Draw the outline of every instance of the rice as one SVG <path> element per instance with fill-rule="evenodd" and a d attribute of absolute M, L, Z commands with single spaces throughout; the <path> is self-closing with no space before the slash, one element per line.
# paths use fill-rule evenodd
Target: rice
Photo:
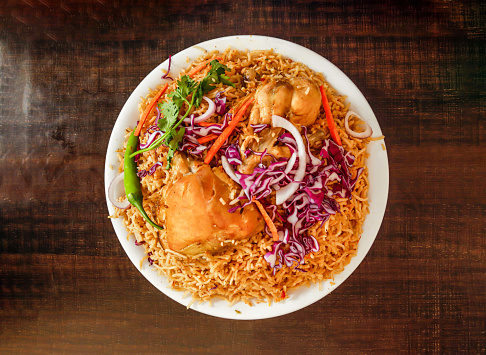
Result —
<path fill-rule="evenodd" d="M 250 239 L 228 242 L 231 247 L 216 255 L 205 254 L 194 257 L 189 257 L 163 247 L 166 230 L 158 230 L 146 223 L 135 207 L 116 211 L 115 216 L 122 217 L 127 231 L 144 247 L 159 275 L 165 276 L 173 289 L 191 294 L 193 298 L 190 304 L 197 301 L 209 301 L 214 297 L 224 299 L 231 305 L 240 301 L 250 305 L 261 302 L 278 302 L 287 297 L 290 291 L 298 287 L 331 279 L 343 269 L 357 253 L 363 223 L 368 212 L 368 172 L 365 162 L 367 157 L 366 146 L 371 139 L 357 139 L 348 135 L 344 128 L 344 119 L 349 107 L 345 96 L 338 95 L 325 80 L 323 74 L 314 72 L 301 63 L 295 62 L 271 51 L 239 51 L 228 48 L 223 54 L 216 51 L 206 53 L 180 74 L 183 75 L 203 61 L 218 56 L 222 57 L 221 62 L 231 68 L 230 80 L 236 83 L 236 88 L 221 85 L 206 95 L 213 100 L 217 92 L 223 90 L 230 108 L 256 89 L 261 81 L 255 80 L 244 83 L 244 71 L 248 68 L 253 68 L 262 81 L 279 74 L 285 77 L 298 76 L 312 79 L 319 85 L 324 85 L 328 94 L 331 110 L 345 150 L 350 152 L 357 158 L 350 170 L 354 178 L 359 167 L 365 168 L 356 184 L 352 200 L 336 198 L 342 212 L 332 216 L 321 228 L 319 222 L 307 232 L 316 238 L 320 247 L 319 251 L 307 256 L 305 265 L 299 266 L 304 272 L 285 266 L 275 273 L 262 256 L 272 250 L 273 241 L 263 231 Z M 154 216 L 158 201 L 165 192 L 164 188 L 172 179 L 171 172 L 159 167 L 153 176 L 146 176 L 141 180 L 144 197 L 144 208 L 150 217 Z M 138 159 L 139 169 L 149 169 L 156 161 L 164 161 L 168 149 L 161 147 L 145 153 Z M 309 129 L 310 134 L 321 127 L 325 133 L 326 138 L 330 138 L 324 113 L 322 109 L 317 120 Z M 139 110 L 141 114 L 156 92 L 151 90 L 148 95 L 140 99 Z M 193 113 L 200 114 L 208 108 L 204 100 L 201 106 Z M 156 118 L 155 113 L 147 119 L 146 127 L 153 124 Z M 231 206 L 242 191 L 235 191 L 233 201 L 226 201 Z M 206 74 L 204 70 L 195 76 L 195 80 L 201 80 Z M 175 88 L 176 81 L 169 83 L 169 92 Z M 123 156 L 119 154 L 120 172 L 123 166 Z M 242 130 L 247 124 L 240 123 Z M 131 132 L 127 128 L 126 137 Z"/>

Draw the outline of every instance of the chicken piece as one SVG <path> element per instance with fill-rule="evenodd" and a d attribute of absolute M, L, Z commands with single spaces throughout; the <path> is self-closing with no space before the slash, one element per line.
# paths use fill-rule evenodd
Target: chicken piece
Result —
<path fill-rule="evenodd" d="M 252 81 L 256 79 L 257 79 L 257 74 L 254 68 L 247 68 L 249 67 L 245 68 L 242 71 L 244 78 L 245 81 Z"/>
<path fill-rule="evenodd" d="M 293 124 L 309 126 L 314 123 L 318 115 L 321 104 L 321 98 L 319 89 L 316 83 L 312 79 L 297 77 L 293 77 L 289 79 L 281 79 L 268 83 L 258 88 L 255 97 L 255 103 L 250 115 L 250 124 L 271 124 L 271 120 L 272 115 L 278 115 L 284 117 L 288 117 Z"/>
<path fill-rule="evenodd" d="M 220 245 L 226 240 L 239 240 L 255 235 L 264 229 L 264 220 L 253 204 L 245 207 L 242 212 L 238 211 L 232 213 L 228 213 L 230 198 L 230 180 L 220 178 L 222 171 L 214 172 L 208 164 L 197 164 L 185 157 L 175 159 L 174 167 L 179 166 L 179 171 L 184 171 L 183 176 L 170 186 L 167 191 L 164 203 L 159 204 L 158 215 L 165 213 L 165 221 L 167 232 L 166 242 L 169 248 L 186 255 L 196 255 L 207 251 L 211 253 L 219 251 L 227 246 L 227 244 Z M 189 163 L 184 170 L 182 164 Z"/>
<path fill-rule="evenodd" d="M 257 89 L 255 96 L 255 102 L 250 115 L 249 124 L 271 124 L 272 120 L 272 115 L 277 115 L 288 118 L 292 123 L 298 127 L 302 125 L 309 126 L 315 122 L 321 106 L 321 98 L 319 89 L 316 83 L 310 79 L 297 77 L 293 77 L 289 79 L 281 79 L 265 84 Z M 282 157 L 289 158 L 291 153 L 287 147 L 274 146 L 283 129 L 280 128 L 271 128 L 263 130 L 258 136 L 254 134 L 243 137 L 241 144 L 241 155 L 244 156 L 244 153 L 248 147 L 257 152 L 261 152 L 266 151 L 278 159 Z M 238 169 L 242 174 L 251 174 L 256 166 L 260 163 L 260 155 L 251 155 L 247 158 L 244 158 Z"/>
<path fill-rule="evenodd" d="M 181 154 L 177 153 L 174 157 L 172 161 L 171 176 L 171 182 L 173 183 L 180 179 L 186 175 L 192 174 L 200 168 L 204 163 L 200 161 L 190 158 L 185 154 Z"/>
<path fill-rule="evenodd" d="M 293 89 L 290 83 L 285 80 L 276 81 L 270 82 L 258 88 L 255 95 L 255 103 L 252 109 L 249 120 L 250 124 L 271 124 L 273 115 L 285 116 L 291 107 Z"/>
<path fill-rule="evenodd" d="M 321 96 L 318 85 L 312 79 L 293 77 L 295 78 L 288 79 L 294 89 L 291 104 L 291 111 L 289 119 L 292 123 L 307 126 L 313 125 L 318 115 L 321 105 Z"/>

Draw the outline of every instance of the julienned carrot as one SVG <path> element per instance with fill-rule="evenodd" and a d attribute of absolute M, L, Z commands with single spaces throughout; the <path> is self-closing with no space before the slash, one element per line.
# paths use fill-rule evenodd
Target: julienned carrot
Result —
<path fill-rule="evenodd" d="M 206 60 L 197 66 L 187 73 L 187 75 L 191 78 L 196 74 L 203 69 L 213 60 L 222 60 L 222 57 L 214 57 L 214 58 Z"/>
<path fill-rule="evenodd" d="M 320 88 L 322 103 L 325 111 L 327 123 L 330 131 L 331 136 L 335 142 L 336 143 L 341 146 L 342 145 L 341 140 L 339 135 L 333 118 L 328 100 L 325 91 L 323 84 L 322 86 L 321 84 Z"/>
<path fill-rule="evenodd" d="M 279 239 L 278 232 L 273 222 L 265 210 L 262 204 L 257 200 L 253 197 L 252 201 L 256 204 L 262 215 L 271 232 L 273 237 L 273 241 L 278 241 Z"/>
<path fill-rule="evenodd" d="M 211 134 L 204 137 L 198 138 L 197 140 L 199 144 L 203 144 L 210 141 L 215 139 L 218 138 L 218 135 L 214 134 Z"/>
<path fill-rule="evenodd" d="M 208 152 L 204 161 L 208 165 L 217 152 L 232 133 L 243 116 L 248 107 L 254 100 L 254 98 L 249 99 L 251 100 L 246 101 L 235 116 L 231 121 L 228 126 L 217 139 L 212 146 Z"/>
<path fill-rule="evenodd" d="M 198 122 L 200 123 L 196 123 L 201 126 L 206 127 L 213 125 L 221 125 L 220 123 L 216 123 L 204 122 Z"/>
<path fill-rule="evenodd" d="M 162 95 L 164 94 L 168 87 L 168 83 L 166 83 L 162 89 L 157 93 L 149 104 L 144 111 L 140 120 L 137 126 L 134 134 L 135 136 L 139 136 L 141 130 L 148 116 Z"/>

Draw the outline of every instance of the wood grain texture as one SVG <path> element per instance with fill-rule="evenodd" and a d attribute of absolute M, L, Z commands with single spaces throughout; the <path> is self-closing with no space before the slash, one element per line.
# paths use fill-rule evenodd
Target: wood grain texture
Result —
<path fill-rule="evenodd" d="M 443 1 L 366 3 L 357 1 L 254 1 L 144 2 L 100 1 L 6 0 L 0 7 L 0 353 L 100 352 L 105 353 L 312 353 L 486 353 L 486 223 L 486 150 L 485 146 L 486 72 L 486 6 L 480 1 Z M 216 37 L 240 34 L 273 35 L 305 46 L 331 60 L 353 80 L 368 99 L 385 133 L 390 163 L 390 191 L 386 215 L 374 246 L 356 272 L 332 294 L 304 310 L 274 319 L 245 322 L 222 320 L 187 310 L 152 287 L 132 265 L 119 244 L 107 215 L 103 184 L 104 157 L 111 130 L 122 105 L 142 78 L 165 58 L 193 44 Z"/>

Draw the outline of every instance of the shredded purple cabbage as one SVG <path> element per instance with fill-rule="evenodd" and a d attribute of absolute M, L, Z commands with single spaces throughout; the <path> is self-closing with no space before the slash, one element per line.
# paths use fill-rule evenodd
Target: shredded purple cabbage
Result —
<path fill-rule="evenodd" d="M 153 175 L 158 167 L 162 167 L 163 166 L 162 162 L 158 162 L 153 165 L 153 166 L 146 170 L 143 170 L 143 169 L 137 172 L 137 176 L 140 178 L 142 178 L 148 175 Z"/>
<path fill-rule="evenodd" d="M 215 98 L 214 101 L 214 102 L 216 106 L 215 112 L 219 115 L 223 115 L 225 113 L 226 109 L 226 97 L 221 98 L 221 94 L 222 94 L 225 92 L 223 91 L 217 93 Z"/>
<path fill-rule="evenodd" d="M 158 106 L 156 106 L 157 115 L 154 126 L 157 127 L 160 119 L 161 117 L 161 112 Z"/>
<path fill-rule="evenodd" d="M 337 195 L 342 198 L 347 198 L 351 199 L 353 191 L 357 181 L 363 170 L 363 168 L 359 168 L 354 179 L 352 177 L 351 173 L 348 168 L 352 166 L 356 158 L 349 152 L 345 152 L 344 148 L 338 145 L 329 139 L 324 141 L 323 147 L 320 153 L 321 156 L 328 161 L 328 163 L 332 168 L 330 169 L 338 175 L 337 179 L 338 183 L 334 184 L 333 187 L 332 194 Z"/>
<path fill-rule="evenodd" d="M 148 254 L 148 256 L 147 260 L 150 266 L 152 266 L 154 261 L 153 260 L 151 257 L 153 254 L 152 252 L 148 252 L 147 256 Z"/>
<path fill-rule="evenodd" d="M 225 157 L 227 158 L 229 163 L 233 165 L 241 165 L 242 163 L 241 157 L 240 154 L 238 147 L 234 144 L 233 144 L 229 146 L 228 147 L 224 152 Z"/>
<path fill-rule="evenodd" d="M 157 138 L 163 134 L 163 132 L 157 129 L 151 133 L 147 129 L 147 134 L 149 134 L 149 136 L 147 139 L 146 143 L 140 144 L 140 148 L 138 149 L 144 149 L 150 146 Z M 152 128 L 154 126 L 152 126 L 148 128 Z"/>
<path fill-rule="evenodd" d="M 169 60 L 167 72 L 160 78 L 165 79 L 170 79 L 171 81 L 174 79 L 169 76 L 171 65 L 171 57 L 169 54 Z"/>
<path fill-rule="evenodd" d="M 236 206 L 228 211 L 233 212 L 250 204 L 253 198 L 257 200 L 261 199 L 271 194 L 273 190 L 272 186 L 281 183 L 285 185 L 292 181 L 292 178 L 284 172 L 285 168 L 287 165 L 287 159 L 281 159 L 270 164 L 268 167 L 262 166 L 264 164 L 259 164 L 254 170 L 252 174 L 243 174 L 235 170 L 235 174 L 239 181 L 239 182 L 245 193 L 246 197 L 241 197 L 240 199 L 248 198 L 248 201 L 240 206 Z"/>
<path fill-rule="evenodd" d="M 263 159 L 265 156 L 269 156 L 275 161 L 279 160 L 274 156 L 266 151 L 268 150 L 266 149 L 262 152 L 258 152 L 253 150 L 250 148 L 248 148 L 244 154 L 247 159 L 250 154 L 254 154 L 258 156 L 261 156 L 260 161 L 261 164 L 263 164 Z"/>
<path fill-rule="evenodd" d="M 317 223 L 323 224 L 334 214 L 340 212 L 339 205 L 333 196 L 351 198 L 354 187 L 362 169 L 358 169 L 357 176 L 353 180 L 349 168 L 354 162 L 354 156 L 330 140 L 325 140 L 320 153 L 322 160 L 312 154 L 307 142 L 306 174 L 303 180 L 299 182 L 299 189 L 282 205 L 285 211 L 285 216 L 280 216 L 277 211 L 277 206 L 268 205 L 272 220 L 279 218 L 284 222 L 283 228 L 278 231 L 280 240 L 274 243 L 272 251 L 265 255 L 265 259 L 276 272 L 285 265 L 303 271 L 299 266 L 304 264 L 306 255 L 319 250 L 319 244 L 313 235 L 304 235 L 307 230 Z M 263 164 L 263 160 L 254 170 L 252 174 L 242 174 L 237 171 L 235 173 L 246 195 L 248 201 L 241 206 L 232 208 L 229 212 L 233 212 L 248 205 L 253 198 L 259 200 L 269 195 L 276 190 L 292 182 L 297 162 L 290 168 L 289 174 L 284 173 L 289 159 L 282 159 L 278 160 L 274 158 L 272 163 L 266 168 Z M 279 137 L 279 141 L 289 147 L 292 154 L 297 153 L 297 143 L 291 134 L 286 133 Z M 253 153 L 261 155 L 261 160 L 267 152 L 255 152 L 247 149 L 245 156 Z M 334 182 L 331 188 L 327 187 L 330 181 Z M 303 132 L 308 143 L 306 128 Z M 271 237 L 271 233 L 266 227 L 266 233 Z"/>
<path fill-rule="evenodd" d="M 346 197 L 350 198 L 357 180 L 363 169 L 358 169 L 356 176 L 353 180 L 349 168 L 354 162 L 354 156 L 330 140 L 325 140 L 324 145 L 320 153 L 323 161 L 313 156 L 308 145 L 306 175 L 303 181 L 299 183 L 299 189 L 283 205 L 286 212 L 286 220 L 291 226 L 291 230 L 285 228 L 283 232 L 278 232 L 282 239 L 274 243 L 272 252 L 266 253 L 265 258 L 275 272 L 284 265 L 291 266 L 295 264 L 296 269 L 305 262 L 305 257 L 308 253 L 318 251 L 319 247 L 317 240 L 311 235 L 307 236 L 303 233 L 318 222 L 324 223 L 334 214 L 340 212 L 339 205 L 333 196 Z M 294 145 L 288 136 L 281 140 L 290 147 Z M 331 190 L 326 185 L 331 181 L 335 182 Z M 307 139 L 307 133 L 304 129 L 304 134 Z M 286 244 L 287 248 L 281 249 Z"/>
<path fill-rule="evenodd" d="M 229 121 L 232 116 L 229 112 L 224 117 L 222 124 L 215 124 L 208 126 L 199 126 L 194 123 L 194 115 L 191 116 L 191 121 L 190 125 L 186 128 L 181 147 L 180 148 L 181 151 L 187 151 L 194 155 L 199 155 L 211 147 L 214 141 L 208 142 L 203 145 L 198 142 L 198 138 L 208 136 L 206 135 L 213 134 L 220 135 L 229 124 Z M 226 148 L 228 145 L 228 140 L 223 144 L 222 148 Z M 218 153 L 221 154 L 221 151 Z"/>
<path fill-rule="evenodd" d="M 265 129 L 270 127 L 270 125 L 268 124 L 250 124 L 254 131 L 254 133 L 259 133 Z"/>

